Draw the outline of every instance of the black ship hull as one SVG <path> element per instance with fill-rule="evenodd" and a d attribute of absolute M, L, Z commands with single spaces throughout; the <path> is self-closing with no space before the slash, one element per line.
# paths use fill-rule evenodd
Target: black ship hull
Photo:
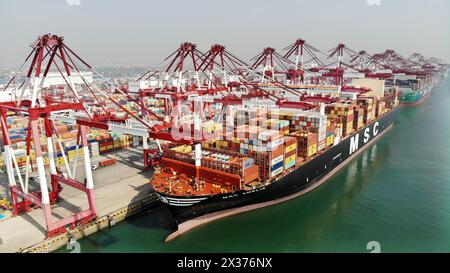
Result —
<path fill-rule="evenodd" d="M 215 212 L 275 200 L 292 195 L 313 186 L 317 181 L 340 165 L 348 158 L 359 150 L 371 144 L 376 136 L 381 134 L 394 123 L 398 109 L 395 109 L 352 134 L 344 139 L 338 144 L 330 148 L 326 151 L 300 166 L 273 183 L 248 191 L 239 191 L 232 193 L 218 195 L 198 197 L 185 197 L 173 196 L 157 193 L 161 201 L 167 205 L 179 224 L 194 218 Z"/>

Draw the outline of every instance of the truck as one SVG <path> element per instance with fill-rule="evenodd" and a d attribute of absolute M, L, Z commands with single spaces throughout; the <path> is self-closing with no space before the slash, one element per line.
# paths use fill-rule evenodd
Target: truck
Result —
<path fill-rule="evenodd" d="M 114 159 L 105 159 L 98 162 L 98 165 L 94 165 L 93 164 L 92 169 L 95 170 L 108 166 L 113 165 L 117 163 L 117 160 L 113 158 Z"/>

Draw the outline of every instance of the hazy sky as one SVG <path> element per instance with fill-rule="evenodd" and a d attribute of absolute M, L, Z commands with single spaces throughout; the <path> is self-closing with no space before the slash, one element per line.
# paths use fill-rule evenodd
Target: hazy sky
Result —
<path fill-rule="evenodd" d="M 343 42 L 355 50 L 364 49 L 373 54 L 391 47 L 405 56 L 417 51 L 428 57 L 436 56 L 450 62 L 450 1 L 446 0 L 301 0 L 220 0 L 164 0 L 159 1 L 123 0 L 0 0 L 0 67 L 20 65 L 30 50 L 29 45 L 41 34 L 49 32 L 64 36 L 67 44 L 92 65 L 157 65 L 182 42 L 189 41 L 197 44 L 199 48 L 205 51 L 214 43 L 221 43 L 238 56 L 246 60 L 260 52 L 264 47 L 271 46 L 280 50 L 300 36 L 313 45 L 325 51 Z M 381 5 L 368 5 L 378 1 Z M 69 5 L 80 1 L 80 5 Z"/>

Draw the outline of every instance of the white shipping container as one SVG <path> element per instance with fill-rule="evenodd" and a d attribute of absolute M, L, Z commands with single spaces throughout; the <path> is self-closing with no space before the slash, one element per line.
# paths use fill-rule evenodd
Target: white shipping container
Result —
<path fill-rule="evenodd" d="M 279 131 L 275 130 L 265 130 L 267 131 L 260 132 L 258 135 L 258 139 L 265 141 L 268 141 L 271 137 L 279 135 Z"/>
<path fill-rule="evenodd" d="M 281 155 L 271 160 L 271 164 L 272 166 L 275 165 L 280 162 L 283 161 L 283 155 Z"/>
<path fill-rule="evenodd" d="M 319 142 L 325 139 L 326 137 L 326 132 L 320 132 L 318 136 L 318 140 Z"/>
<path fill-rule="evenodd" d="M 267 152 L 268 151 L 267 147 L 263 146 L 257 146 L 257 150 L 254 151 L 261 152 Z"/>
<path fill-rule="evenodd" d="M 326 145 L 325 143 L 320 143 L 318 147 L 318 149 L 319 151 L 324 149 Z"/>
<path fill-rule="evenodd" d="M 283 171 L 283 166 L 281 166 L 281 167 L 272 172 L 271 173 L 271 177 L 274 177 L 282 173 Z"/>
<path fill-rule="evenodd" d="M 276 140 L 271 142 L 267 142 L 266 146 L 269 148 L 273 149 L 278 147 L 279 146 L 283 144 L 283 138 L 280 138 Z"/>

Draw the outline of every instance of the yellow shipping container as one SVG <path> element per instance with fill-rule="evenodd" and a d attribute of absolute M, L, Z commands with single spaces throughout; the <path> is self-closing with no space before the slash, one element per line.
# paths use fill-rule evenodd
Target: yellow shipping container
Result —
<path fill-rule="evenodd" d="M 347 134 L 348 134 L 352 133 L 353 129 L 353 123 L 350 123 L 350 121 L 347 125 L 347 131 L 346 129 Z"/>
<path fill-rule="evenodd" d="M 329 146 L 333 144 L 334 140 L 334 135 L 330 135 L 332 136 L 328 136 L 326 139 L 326 146 Z"/>
<path fill-rule="evenodd" d="M 317 144 L 312 144 L 314 145 L 310 145 L 307 149 L 307 156 L 310 157 L 317 153 Z"/>
<path fill-rule="evenodd" d="M 288 153 L 292 151 L 297 149 L 297 144 L 295 143 L 291 145 L 286 147 L 285 149 L 285 153 Z"/>
<path fill-rule="evenodd" d="M 358 129 L 362 128 L 364 124 L 363 121 L 363 117 L 361 116 L 359 117 L 358 118 L 357 125 L 357 129 Z"/>
<path fill-rule="evenodd" d="M 228 142 L 225 140 L 218 140 L 217 143 L 218 146 L 223 147 L 227 147 L 228 146 Z"/>
<path fill-rule="evenodd" d="M 296 160 L 296 154 L 295 154 L 291 156 L 290 156 L 285 159 L 285 165 L 289 163 L 291 163 L 291 162 Z"/>

